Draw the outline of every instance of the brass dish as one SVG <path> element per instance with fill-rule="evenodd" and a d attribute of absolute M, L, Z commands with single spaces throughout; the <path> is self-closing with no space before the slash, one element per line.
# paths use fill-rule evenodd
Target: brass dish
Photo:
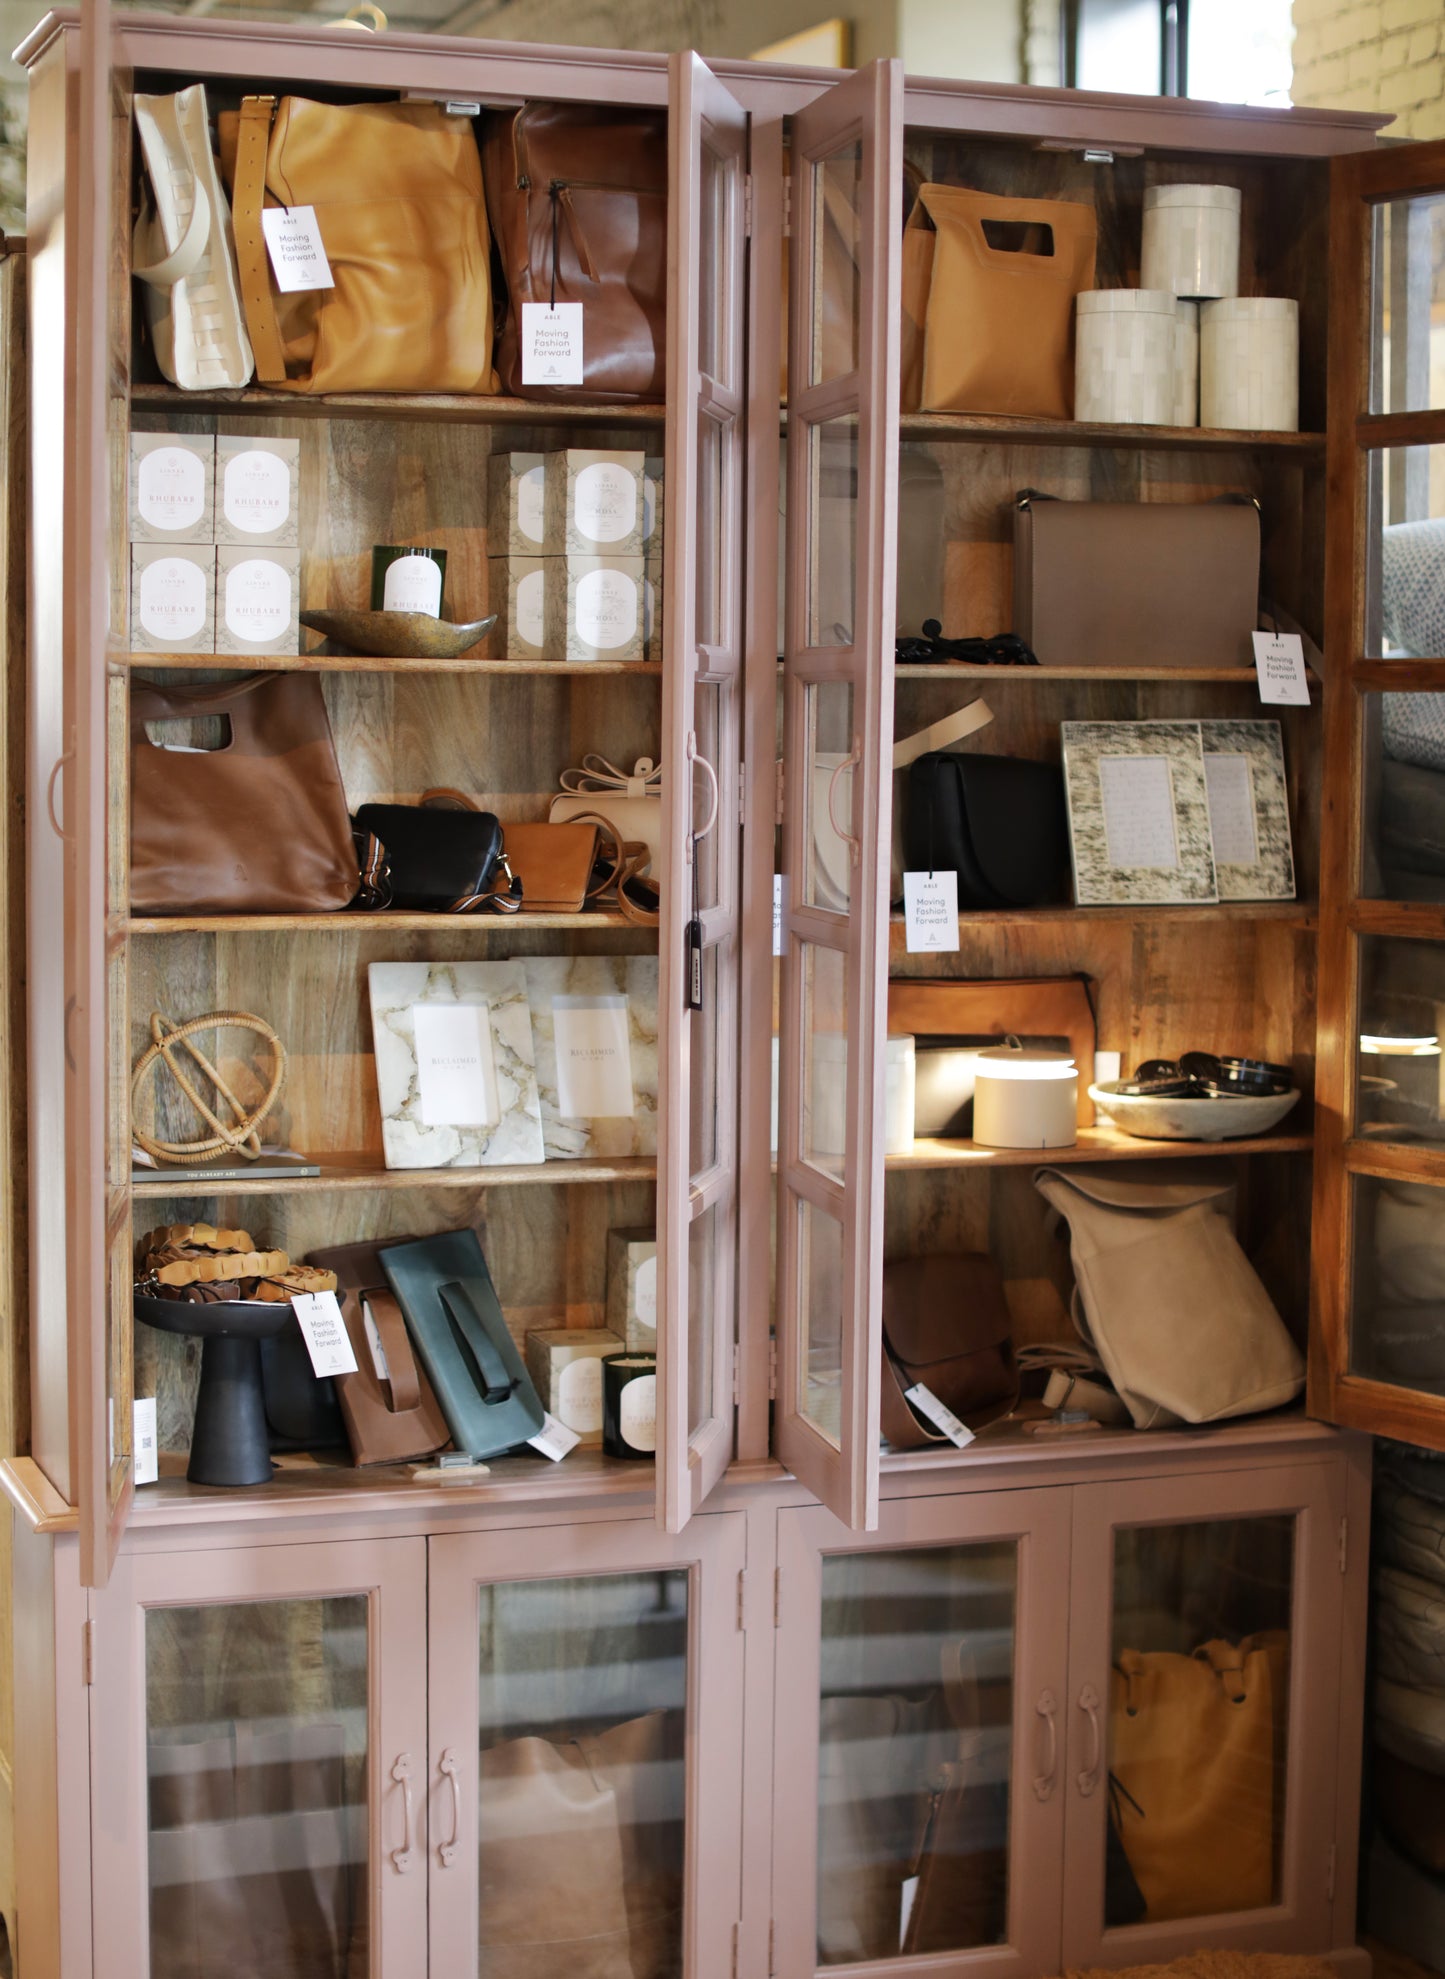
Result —
<path fill-rule="evenodd" d="M 446 659 L 461 656 L 483 639 L 496 622 L 496 615 L 459 625 L 424 613 L 343 609 L 301 611 L 299 623 L 336 644 L 363 655 L 381 657 Z"/>

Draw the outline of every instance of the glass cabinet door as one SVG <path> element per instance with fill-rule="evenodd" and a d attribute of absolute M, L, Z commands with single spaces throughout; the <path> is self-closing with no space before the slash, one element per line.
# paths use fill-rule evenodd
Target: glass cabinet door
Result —
<path fill-rule="evenodd" d="M 97 1614 L 93 1652 L 95 1951 L 95 1972 L 158 1979 L 225 1979 L 242 1970 L 278 1979 L 403 1979 L 426 1971 L 424 1540 L 121 1558 Z"/>
<path fill-rule="evenodd" d="M 625 1979 L 730 1979 L 734 1928 L 740 1917 L 742 1649 L 739 1579 L 744 1560 L 744 1519 L 710 1515 L 693 1521 L 681 1545 L 634 1521 L 484 1535 L 449 1535 L 431 1541 L 430 1652 L 431 1769 L 429 1779 L 432 1970 L 456 1979 L 528 1979 L 554 1973 Z"/>
<path fill-rule="evenodd" d="M 1022 1492 L 883 1504 L 878 1533 L 863 1545 L 824 1509 L 781 1513 L 774 1890 L 777 1971 L 794 1974 L 969 1952 L 969 1971 L 1053 1970 L 1058 1950 L 1057 1868 L 1063 1850 L 1063 1716 L 1067 1623 L 1068 1494 Z"/>
<path fill-rule="evenodd" d="M 852 1528 L 877 1521 L 882 1240 L 882 1134 L 891 772 L 889 723 L 893 653 L 898 400 L 902 84 L 900 64 L 881 61 L 821 95 L 793 120 L 784 706 L 782 935 L 778 1163 L 778 1452 L 791 1471 Z"/>
<path fill-rule="evenodd" d="M 1320 1467 L 1088 1488 L 1076 1492 L 1068 1713 L 1068 1814 L 1064 1964 L 1153 1961 L 1205 1942 L 1271 1949 L 1327 1944 L 1342 1610 L 1340 1469 Z"/>
<path fill-rule="evenodd" d="M 662 1004 L 658 1189 L 660 1299 L 658 1495 L 660 1523 L 678 1531 L 723 1475 L 733 1448 L 732 1364 L 737 1217 L 736 1063 L 739 971 L 739 755 L 742 718 L 746 114 L 697 55 L 678 52 L 669 65 L 670 176 L 665 551 L 662 609 L 664 634 L 663 725 L 667 766 L 660 977 Z"/>
<path fill-rule="evenodd" d="M 1331 321 L 1340 320 L 1331 369 L 1326 655 L 1329 669 L 1324 788 L 1345 794 L 1325 807 L 1319 961 L 1320 1036 L 1314 1205 L 1316 1326 L 1309 1389 L 1311 1412 L 1341 1423 L 1445 1450 L 1445 1164 L 1442 1159 L 1445 1010 L 1445 336 L 1445 143 L 1365 152 L 1334 164 Z"/>

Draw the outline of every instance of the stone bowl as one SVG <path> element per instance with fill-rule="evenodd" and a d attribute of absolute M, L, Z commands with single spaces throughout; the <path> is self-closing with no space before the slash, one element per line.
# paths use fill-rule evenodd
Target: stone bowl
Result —
<path fill-rule="evenodd" d="M 1229 1096 L 1214 1098 L 1131 1096 L 1119 1093 L 1112 1083 L 1090 1085 L 1089 1095 L 1102 1115 L 1118 1130 L 1140 1139 L 1215 1142 L 1262 1135 L 1278 1124 L 1300 1100 L 1299 1091 L 1267 1096 Z"/>

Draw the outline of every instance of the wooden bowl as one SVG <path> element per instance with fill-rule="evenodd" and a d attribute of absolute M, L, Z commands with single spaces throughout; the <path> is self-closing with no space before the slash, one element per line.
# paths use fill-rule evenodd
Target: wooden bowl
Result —
<path fill-rule="evenodd" d="M 1264 1134 L 1281 1121 L 1301 1097 L 1297 1090 L 1281 1095 L 1208 1098 L 1172 1098 L 1154 1095 L 1123 1095 L 1111 1089 L 1112 1083 L 1090 1085 L 1089 1095 L 1101 1113 L 1118 1129 L 1139 1139 L 1215 1142 Z"/>
<path fill-rule="evenodd" d="M 343 610 L 301 611 L 299 623 L 338 645 L 367 656 L 382 657 L 446 659 L 461 656 L 483 639 L 496 622 L 496 615 L 463 624 L 452 623 L 420 612 Z"/>

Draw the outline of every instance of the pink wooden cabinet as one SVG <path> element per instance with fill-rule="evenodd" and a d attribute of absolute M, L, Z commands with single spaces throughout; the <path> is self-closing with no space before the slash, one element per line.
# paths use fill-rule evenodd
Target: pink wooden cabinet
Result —
<path fill-rule="evenodd" d="M 596 1953 L 610 1979 L 799 1979 L 826 1968 L 1032 1974 L 1158 1957 L 1202 1940 L 1352 1955 L 1368 1445 L 1296 1414 L 1195 1433 L 1038 1438 L 1014 1423 L 962 1454 L 880 1457 L 881 1277 L 889 1259 L 981 1247 L 998 1258 L 1024 1339 L 1067 1331 L 1059 1267 L 1024 1160 L 954 1139 L 882 1148 L 889 976 L 1090 975 L 1103 1047 L 1134 1059 L 1203 1046 L 1289 1060 L 1316 1111 L 1233 1153 L 1244 1242 L 1315 1366 L 1319 1412 L 1370 1429 L 1369 1390 L 1321 1383 L 1355 1269 L 1343 1174 L 1434 1181 L 1433 1155 L 1347 1148 L 1341 1129 L 1356 924 L 1407 943 L 1445 936 L 1438 905 L 1366 912 L 1324 792 L 1321 729 L 1351 793 L 1364 677 L 1349 629 L 1376 514 L 1336 501 L 1326 451 L 1444 439 L 1434 410 L 1370 439 L 1365 318 L 1329 280 L 1331 226 L 1400 188 L 1439 196 L 1437 151 L 1376 152 L 1377 119 L 907 80 L 894 62 L 846 76 L 732 62 L 120 14 L 102 1 L 52 15 L 29 40 L 32 443 L 28 704 L 32 1453 L 0 1467 L 15 1508 L 19 1934 L 25 1979 L 256 1969 L 372 1979 L 530 1969 Z M 128 698 L 134 671 L 205 672 L 211 656 L 130 651 L 125 476 L 129 432 L 277 433 L 299 446 L 305 604 L 362 605 L 372 544 L 445 537 L 453 615 L 489 609 L 484 489 L 494 453 L 616 444 L 665 461 L 661 660 L 597 663 L 270 656 L 321 681 L 351 804 L 458 783 L 518 821 L 542 818 L 558 771 L 591 752 L 664 764 L 660 928 L 604 914 L 442 924 L 421 915 L 147 917 L 129 899 Z M 260 91 L 426 97 L 480 115 L 538 98 L 665 111 L 669 138 L 667 403 L 598 408 L 499 399 L 179 392 L 157 380 L 132 317 L 133 96 L 197 79 L 218 105 Z M 1284 712 L 1298 899 L 1194 908 L 965 913 L 956 956 L 910 957 L 893 907 L 894 744 L 986 690 L 995 753 L 1056 757 L 1059 720 L 1243 717 L 1259 706 L 1250 669 L 895 666 L 894 633 L 936 610 L 950 633 L 993 634 L 1009 624 L 1009 504 L 1027 485 L 1078 498 L 1260 500 L 1269 595 L 1325 645 L 1309 706 Z M 133 1323 L 133 1245 L 148 1227 L 205 1218 L 290 1250 L 477 1225 L 513 1329 L 602 1321 L 610 1230 L 657 1230 L 658 1451 L 654 1470 L 580 1450 L 557 1467 L 514 1457 L 455 1487 L 302 1453 L 257 1488 L 218 1494 L 183 1480 L 195 1378 L 182 1347 Z M 1205 177 L 1243 192 L 1245 287 L 1301 303 L 1301 432 L 1244 433 L 901 410 L 902 187 L 919 176 L 1095 205 L 1102 285 L 1131 286 L 1145 189 Z M 387 1170 L 381 1160 L 364 981 L 373 960 L 657 954 L 656 1147 L 505 1169 Z M 1248 1901 L 1155 1886 L 1143 1917 L 1107 1839 L 1149 1749 L 1115 1712 L 1113 1666 L 1247 1639 L 1256 1771 Z M 293 1057 L 285 1124 L 321 1173 L 190 1193 L 131 1171 L 129 1073 L 156 1008 L 177 1019 L 214 1007 L 270 1015 Z M 134 1486 L 134 1398 L 158 1400 L 163 1478 Z M 1096 1125 L 1063 1160 L 1157 1153 Z M 915 1859 L 942 1822 L 956 1835 L 943 1896 Z M 697 923 L 703 1008 L 687 1007 L 687 923 Z"/>

